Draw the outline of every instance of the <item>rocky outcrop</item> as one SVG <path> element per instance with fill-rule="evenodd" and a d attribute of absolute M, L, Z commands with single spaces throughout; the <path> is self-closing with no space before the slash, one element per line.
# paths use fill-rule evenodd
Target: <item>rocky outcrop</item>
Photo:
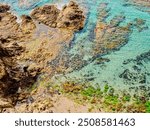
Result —
<path fill-rule="evenodd" d="M 58 9 L 53 5 L 46 5 L 42 7 L 39 7 L 33 10 L 31 14 L 31 17 L 38 21 L 47 25 L 51 27 L 56 27 L 57 25 L 56 21 L 59 14 L 60 10 Z"/>
<path fill-rule="evenodd" d="M 22 15 L 21 17 L 22 21 L 21 23 L 21 27 L 24 33 L 33 33 L 34 29 L 35 31 L 36 26 L 31 17 L 26 15 Z"/>
<path fill-rule="evenodd" d="M 31 13 L 31 17 L 26 15 L 21 16 L 21 21 L 19 24 L 17 21 L 17 17 L 12 14 L 9 10 L 9 6 L 5 5 L 0 5 L 0 105 L 0 112 L 2 108 L 14 107 L 18 100 L 27 100 L 28 94 L 26 94 L 27 90 L 34 84 L 39 74 L 44 73 L 48 74 L 50 78 L 50 76 L 54 74 L 52 68 L 48 64 L 48 62 L 56 58 L 59 54 L 65 48 L 69 47 L 70 42 L 73 38 L 74 31 L 78 30 L 83 28 L 84 23 L 84 19 L 83 13 L 76 3 L 70 1 L 70 4 L 63 8 L 62 12 L 53 5 L 48 5 L 41 7 L 37 8 Z M 35 105 L 44 101 L 40 97 L 36 102 L 35 100 Z M 46 107 L 50 107 L 48 104 L 50 102 L 46 103 Z M 65 24 L 68 20 L 69 24 Z M 25 101 L 25 105 L 29 105 L 26 103 Z M 44 23 L 40 24 L 39 22 Z M 44 25 L 50 26 L 48 27 Z"/>
<path fill-rule="evenodd" d="M 10 7 L 11 6 L 0 4 L 0 13 L 3 13 L 9 11 Z"/>
<path fill-rule="evenodd" d="M 73 30 L 81 30 L 83 28 L 85 20 L 85 17 L 82 10 L 79 8 L 78 4 L 72 1 L 67 5 L 69 6 L 64 6 L 57 19 L 57 27 L 60 28 L 65 28 Z"/>
<path fill-rule="evenodd" d="M 25 35 L 24 30 L 25 29 L 32 31 L 35 27 L 30 17 L 24 16 L 21 18 L 23 19 L 20 27 L 20 24 L 16 22 L 17 18 L 17 17 L 13 15 L 9 12 L 9 6 L 5 5 L 0 5 L 0 51 L 0 96 L 9 96 L 16 93 L 19 87 L 26 87 L 30 85 L 31 82 L 32 84 L 35 79 L 36 75 L 33 76 L 28 70 L 28 66 L 23 67 L 18 64 L 18 60 L 17 57 L 23 53 L 25 48 L 20 44 L 23 41 L 28 41 L 28 37 L 29 39 L 31 32 L 29 35 L 29 33 Z"/>
<path fill-rule="evenodd" d="M 33 10 L 31 14 L 31 17 L 38 21 L 47 25 L 51 27 L 58 28 L 62 28 L 69 29 L 74 31 L 82 29 L 84 25 L 85 19 L 85 17 L 82 10 L 79 8 L 78 4 L 72 1 L 69 4 L 64 6 L 62 10 L 57 9 L 54 5 L 46 5 L 42 7 L 39 7 Z"/>
<path fill-rule="evenodd" d="M 95 39 L 96 43 L 94 49 L 94 55 L 107 53 L 112 50 L 114 49 L 118 49 L 122 46 L 128 42 L 129 35 L 131 32 L 131 28 L 130 24 L 128 24 L 124 26 L 119 26 L 125 19 L 125 17 L 120 15 L 116 16 L 109 21 L 111 22 L 106 22 L 106 19 L 108 15 L 109 11 L 109 10 L 106 9 L 107 5 L 108 4 L 104 4 L 100 6 L 100 9 L 98 19 L 95 30 Z"/>

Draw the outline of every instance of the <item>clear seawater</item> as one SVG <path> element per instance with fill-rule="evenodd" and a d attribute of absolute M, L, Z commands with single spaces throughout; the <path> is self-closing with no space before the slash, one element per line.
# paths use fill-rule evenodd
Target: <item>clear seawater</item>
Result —
<path fill-rule="evenodd" d="M 105 62 L 102 64 L 95 64 L 95 61 L 90 62 L 80 69 L 67 74 L 65 76 L 57 75 L 62 81 L 69 79 L 76 80 L 76 79 L 85 81 L 85 76 L 88 75 L 88 78 L 92 78 L 91 84 L 99 84 L 102 86 L 107 83 L 113 86 L 122 88 L 127 87 L 138 86 L 142 85 L 150 87 L 150 13 L 143 11 L 145 9 L 140 9 L 140 7 L 133 6 L 132 5 L 128 6 L 124 6 L 125 4 L 125 0 L 77 0 L 85 11 L 87 15 L 86 24 L 83 30 L 75 33 L 74 41 L 73 39 L 72 43 L 72 47 L 69 51 L 70 54 L 76 54 L 81 53 L 80 46 L 83 46 L 82 51 L 85 61 L 91 58 L 90 52 L 91 48 L 94 43 L 90 39 L 91 32 L 95 27 L 97 20 L 97 10 L 101 2 L 102 3 L 108 3 L 108 8 L 110 9 L 109 16 L 107 19 L 108 23 L 113 17 L 123 14 L 126 18 L 122 25 L 126 24 L 130 22 L 133 22 L 135 18 L 140 18 L 146 21 L 145 25 L 149 28 L 140 32 L 136 29 L 134 29 L 129 38 L 128 43 L 123 46 L 118 50 L 114 50 L 107 54 L 100 57 L 105 58 L 111 60 L 109 62 Z M 65 4 L 70 0 L 23 0 L 29 2 L 28 6 L 19 6 L 18 0 L 0 0 L 1 3 L 7 3 L 12 6 L 12 11 L 20 15 L 25 14 L 29 14 L 32 9 L 39 6 L 46 4 L 56 4 L 60 7 Z M 122 78 L 120 76 L 125 70 L 129 70 L 131 74 L 132 73 L 137 75 L 129 81 Z M 141 74 L 145 78 L 145 82 L 139 82 Z M 143 55 L 139 63 L 139 56 Z M 133 79 L 137 78 L 137 80 Z"/>

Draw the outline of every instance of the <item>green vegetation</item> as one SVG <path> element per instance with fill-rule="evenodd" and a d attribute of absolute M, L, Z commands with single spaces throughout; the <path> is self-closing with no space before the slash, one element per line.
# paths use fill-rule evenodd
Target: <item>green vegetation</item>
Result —
<path fill-rule="evenodd" d="M 145 103 L 146 111 L 148 113 L 150 113 L 150 101 L 148 101 Z"/>
<path fill-rule="evenodd" d="M 129 94 L 125 95 L 124 94 L 123 101 L 125 101 L 129 102 L 131 99 L 131 95 Z"/>
<path fill-rule="evenodd" d="M 75 82 L 69 82 L 69 81 L 59 85 L 53 84 L 53 83 L 49 81 L 43 82 L 43 79 L 42 82 L 39 83 L 40 85 L 46 87 L 52 94 L 55 93 L 63 94 L 64 95 L 75 101 L 77 103 L 82 104 L 80 105 L 92 104 L 90 105 L 89 106 L 89 112 L 91 112 L 96 109 L 101 110 L 107 112 L 145 112 L 150 113 L 150 102 L 148 94 L 148 92 L 146 91 L 142 94 L 137 92 L 136 94 L 132 95 L 127 91 L 116 91 L 115 88 L 106 84 L 103 88 L 99 86 L 98 87 L 94 87 L 91 85 L 83 84 Z M 37 88 L 35 84 L 31 87 L 31 91 L 32 90 Z M 140 88 L 139 91 L 140 93 Z"/>
<path fill-rule="evenodd" d="M 110 86 L 106 85 L 104 87 L 104 93 L 107 93 L 109 89 L 109 87 Z"/>
<path fill-rule="evenodd" d="M 115 105 L 119 103 L 119 99 L 118 96 L 113 96 L 107 95 L 106 97 L 105 95 L 104 102 L 105 104 L 112 105 L 110 104 Z"/>
<path fill-rule="evenodd" d="M 92 97 L 98 97 L 102 95 L 103 93 L 100 88 L 95 88 L 91 86 L 90 86 L 87 88 L 82 90 L 81 93 L 83 96 Z"/>

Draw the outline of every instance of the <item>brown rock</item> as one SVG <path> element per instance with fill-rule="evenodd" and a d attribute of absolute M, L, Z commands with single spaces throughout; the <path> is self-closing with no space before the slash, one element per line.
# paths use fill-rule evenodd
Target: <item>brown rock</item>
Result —
<path fill-rule="evenodd" d="M 60 28 L 66 28 L 72 30 L 80 30 L 84 27 L 85 17 L 82 10 L 79 7 L 77 3 L 76 5 L 76 3 L 72 1 L 68 4 L 69 5 L 64 8 L 63 9 L 60 13 L 57 19 L 57 27 Z"/>
<path fill-rule="evenodd" d="M 12 105 L 8 100 L 1 98 L 0 99 L 0 108 L 8 108 L 12 107 Z"/>
<path fill-rule="evenodd" d="M 0 4 L 0 13 L 2 13 L 6 12 L 10 10 L 10 6 L 2 4 Z"/>
<path fill-rule="evenodd" d="M 35 30 L 36 26 L 31 17 L 26 15 L 22 15 L 21 20 L 22 18 L 21 26 L 22 30 L 26 33 L 31 33 Z"/>
<path fill-rule="evenodd" d="M 51 27 L 55 27 L 67 29 L 75 31 L 78 30 L 82 29 L 84 25 L 85 21 L 85 17 L 82 10 L 79 8 L 78 4 L 72 1 L 69 1 L 71 2 L 67 5 L 65 5 L 61 11 L 58 9 L 53 5 L 46 5 L 42 7 L 39 7 L 33 10 L 31 14 L 31 17 L 38 21 L 47 25 Z"/>
<path fill-rule="evenodd" d="M 31 12 L 31 17 L 38 21 L 47 25 L 51 27 L 56 27 L 56 22 L 58 15 L 60 11 L 61 10 L 57 9 L 54 5 L 46 5 L 42 7 L 39 7 L 35 9 Z"/>

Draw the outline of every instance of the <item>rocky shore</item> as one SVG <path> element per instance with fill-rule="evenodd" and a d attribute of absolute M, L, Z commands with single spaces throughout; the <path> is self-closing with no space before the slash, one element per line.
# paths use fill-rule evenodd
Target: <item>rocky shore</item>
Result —
<path fill-rule="evenodd" d="M 129 23 L 121 25 L 126 19 L 124 15 L 115 15 L 108 23 L 107 20 L 110 12 L 107 8 L 107 3 L 101 3 L 98 8 L 97 19 L 96 23 L 90 31 L 91 36 L 87 36 L 92 44 L 92 46 L 89 51 L 90 58 L 85 59 L 87 53 L 84 52 L 84 45 L 82 45 L 82 40 L 78 50 L 78 54 L 73 55 L 69 52 L 75 39 L 75 33 L 83 30 L 86 25 L 86 21 L 87 19 L 81 7 L 75 2 L 71 1 L 66 5 L 64 5 L 62 9 L 58 9 L 58 7 L 54 5 L 46 5 L 34 8 L 29 15 L 21 15 L 21 22 L 17 22 L 17 17 L 10 11 L 11 7 L 0 3 L 0 112 L 107 112 L 105 111 L 114 112 L 129 112 L 133 106 L 132 112 L 149 112 L 149 90 L 146 89 L 136 95 L 131 95 L 127 92 L 122 92 L 119 96 L 113 87 L 107 85 L 101 90 L 100 88 L 96 88 L 88 84 L 91 81 L 95 78 L 89 78 L 90 74 L 84 76 L 84 82 L 79 81 L 73 82 L 69 81 L 65 81 L 58 85 L 54 82 L 52 77 L 56 74 L 62 74 L 63 76 L 73 71 L 78 71 L 95 60 L 96 65 L 111 61 L 100 57 L 120 48 L 128 42 L 130 34 L 132 33 L 133 28 L 140 32 L 146 29 L 145 21 L 141 19 L 136 19 Z M 133 80 L 137 77 L 137 73 L 132 73 L 128 70 L 125 70 L 120 76 L 124 81 L 132 84 Z M 134 60 L 130 58 L 130 61 L 126 61 L 125 65 L 131 62 L 139 62 L 142 56 L 145 55 L 149 58 L 149 53 L 141 55 Z M 149 0 L 139 0 L 135 1 L 131 1 L 137 4 L 149 3 Z M 27 1 L 19 0 L 19 5 L 23 8 L 26 2 L 30 5 L 33 4 Z M 139 82 L 145 83 L 145 75 L 138 75 Z"/>
<path fill-rule="evenodd" d="M 17 23 L 17 17 L 10 12 L 10 6 L 2 4 L 0 4 L 0 97 L 1 109 L 9 107 L 13 107 L 20 98 L 24 99 L 25 97 L 31 95 L 26 91 L 36 82 L 38 75 L 46 72 L 50 75 L 52 72 L 51 68 L 47 66 L 47 62 L 55 58 L 61 50 L 65 47 L 69 46 L 70 41 L 73 37 L 75 31 L 82 29 L 84 25 L 85 19 L 83 12 L 76 3 L 71 1 L 69 4 L 64 7 L 61 11 L 52 5 L 46 5 L 42 7 L 37 8 L 31 12 L 31 16 L 25 15 L 21 16 L 21 23 Z"/>

